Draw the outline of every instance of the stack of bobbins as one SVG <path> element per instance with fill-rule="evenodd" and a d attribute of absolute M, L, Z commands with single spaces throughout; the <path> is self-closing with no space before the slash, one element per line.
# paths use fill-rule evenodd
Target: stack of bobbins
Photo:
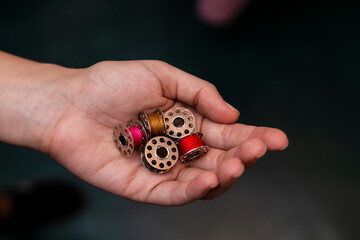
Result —
<path fill-rule="evenodd" d="M 124 156 L 128 157 L 132 156 L 134 150 L 143 150 L 146 143 L 147 143 L 148 139 L 145 128 L 143 126 L 139 121 L 135 120 L 131 120 L 129 123 L 121 122 L 114 127 L 113 134 L 113 139 L 116 147 Z"/>
<path fill-rule="evenodd" d="M 201 139 L 203 134 L 195 131 L 195 118 L 191 111 L 185 108 L 181 107 L 177 107 L 169 110 L 165 112 L 164 116 L 166 127 L 166 134 L 173 139 L 177 139 L 176 143 L 179 149 L 180 155 L 180 160 L 185 163 L 192 161 L 199 158 L 207 153 L 208 147 L 204 145 Z"/>
<path fill-rule="evenodd" d="M 164 173 L 170 170 L 176 164 L 179 158 L 184 164 L 202 156 L 208 151 L 208 147 L 204 145 L 201 140 L 202 134 L 195 131 L 195 118 L 191 111 L 182 107 L 176 107 L 169 110 L 164 114 L 159 110 L 149 114 L 142 112 L 139 115 L 139 120 L 131 120 L 129 123 L 121 122 L 114 127 L 113 138 L 116 148 L 126 157 L 131 157 L 135 149 L 142 151 L 141 158 L 142 163 L 149 171 L 157 173 Z"/>

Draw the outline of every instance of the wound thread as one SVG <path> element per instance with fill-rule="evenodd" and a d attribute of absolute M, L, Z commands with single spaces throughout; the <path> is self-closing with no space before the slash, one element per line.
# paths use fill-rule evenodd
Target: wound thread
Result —
<path fill-rule="evenodd" d="M 191 151 L 197 148 L 204 146 L 203 142 L 201 140 L 199 135 L 197 134 L 194 134 L 187 136 L 179 140 L 177 144 L 178 144 L 179 152 L 180 152 L 180 156 L 182 156 Z"/>
<path fill-rule="evenodd" d="M 165 127 L 163 117 L 160 113 L 157 112 L 155 113 L 148 114 L 148 119 L 151 131 L 151 137 L 160 136 L 160 135 L 164 135 L 165 129 Z"/>
<path fill-rule="evenodd" d="M 143 136 L 141 131 L 138 127 L 134 126 L 129 129 L 134 141 L 134 145 L 137 146 L 139 146 L 142 142 L 142 138 Z"/>

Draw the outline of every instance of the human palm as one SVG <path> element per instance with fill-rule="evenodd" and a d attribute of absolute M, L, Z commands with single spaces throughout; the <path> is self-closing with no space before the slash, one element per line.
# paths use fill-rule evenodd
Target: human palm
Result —
<path fill-rule="evenodd" d="M 129 62 L 103 62 L 86 69 L 77 71 L 66 80 L 67 106 L 52 130 L 49 148 L 49 154 L 74 174 L 93 185 L 117 195 L 137 201 L 165 205 L 182 205 L 201 198 L 210 199 L 221 194 L 231 187 L 242 174 L 245 169 L 250 166 L 268 150 L 277 150 L 285 148 L 287 144 L 286 134 L 277 129 L 234 124 L 240 114 L 223 100 L 213 85 L 162 62 L 154 61 L 131 61 Z M 152 173 L 142 166 L 139 152 L 135 152 L 132 157 L 126 158 L 115 148 L 112 138 L 113 127 L 121 120 L 135 119 L 140 111 L 152 112 L 158 108 L 165 111 L 173 106 L 183 104 L 191 105 L 196 119 L 196 129 L 204 134 L 203 142 L 211 148 L 205 156 L 188 164 L 178 163 L 168 172 L 164 174 Z"/>

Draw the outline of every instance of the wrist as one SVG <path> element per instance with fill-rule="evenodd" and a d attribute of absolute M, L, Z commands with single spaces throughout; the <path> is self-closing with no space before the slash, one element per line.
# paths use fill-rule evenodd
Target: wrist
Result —
<path fill-rule="evenodd" d="M 66 68 L 52 64 L 46 64 L 34 62 L 11 56 L 0 67 L 0 141 L 12 144 L 33 148 L 44 152 L 48 152 L 48 145 L 51 138 L 51 133 L 53 128 L 69 106 L 71 97 L 66 87 L 67 83 L 67 76 L 71 75 L 78 70 Z"/>

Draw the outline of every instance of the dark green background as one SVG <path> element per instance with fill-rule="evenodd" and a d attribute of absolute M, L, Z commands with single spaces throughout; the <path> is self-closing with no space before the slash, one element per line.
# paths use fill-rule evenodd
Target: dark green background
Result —
<path fill-rule="evenodd" d="M 0 1 L 0 49 L 21 56 L 43 62 L 51 62 L 70 67 L 86 67 L 103 60 L 159 59 L 165 61 L 215 84 L 225 99 L 241 111 L 240 123 L 271 126 L 283 129 L 288 135 L 290 146 L 286 151 L 268 154 L 246 173 L 230 191 L 220 198 L 210 201 L 199 201 L 183 207 L 162 207 L 136 203 L 109 194 L 83 183 L 50 158 L 32 150 L 0 144 L 0 185 L 11 185 L 21 180 L 53 176 L 70 180 L 84 187 L 89 196 L 89 206 L 85 211 L 71 220 L 50 226 L 31 235 L 29 239 L 232 239 L 335 239 L 358 239 L 359 233 L 360 196 L 359 113 L 359 66 L 360 60 L 359 1 L 280 1 L 254 0 L 239 18 L 228 27 L 217 29 L 204 24 L 196 18 L 193 0 L 83 1 Z M 0 234 L 0 239 L 13 239 Z"/>

